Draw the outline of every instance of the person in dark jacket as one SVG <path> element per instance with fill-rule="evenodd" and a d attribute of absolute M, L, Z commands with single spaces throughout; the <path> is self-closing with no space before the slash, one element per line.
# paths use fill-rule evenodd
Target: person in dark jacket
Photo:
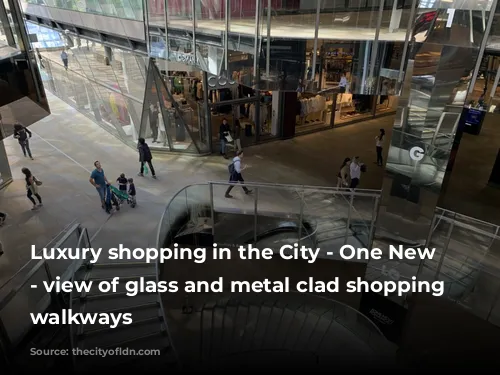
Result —
<path fill-rule="evenodd" d="M 220 126 L 219 132 L 220 140 L 220 145 L 221 149 L 220 150 L 220 154 L 224 156 L 224 158 L 227 158 L 226 151 L 227 138 L 226 137 L 230 135 L 230 129 L 227 120 L 224 118 Z"/>
<path fill-rule="evenodd" d="M 21 147 L 23 153 L 26 158 L 28 154 L 32 161 L 33 159 L 29 144 L 29 138 L 33 137 L 32 136 L 32 133 L 26 128 L 22 125 L 18 123 L 17 122 L 14 126 L 14 136 L 18 141 Z"/>
<path fill-rule="evenodd" d="M 149 147 L 144 138 L 139 138 L 138 144 L 137 148 L 139 152 L 139 160 L 141 164 L 139 176 L 143 177 L 144 175 L 144 166 L 146 162 L 149 166 L 153 178 L 156 179 L 156 176 L 154 168 L 152 164 L 152 155 Z"/>

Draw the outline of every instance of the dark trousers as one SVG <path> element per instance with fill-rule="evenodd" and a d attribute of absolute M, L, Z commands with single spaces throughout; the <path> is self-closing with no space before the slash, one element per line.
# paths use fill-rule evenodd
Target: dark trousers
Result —
<path fill-rule="evenodd" d="M 234 185 L 230 185 L 226 191 L 225 195 L 227 196 L 235 186 L 234 184 L 237 184 L 238 182 L 242 184 L 244 184 L 244 180 L 241 174 L 242 173 L 235 173 L 234 175 L 230 177 L 230 181 L 228 181 Z M 249 189 L 247 187 L 243 185 L 242 187 L 245 193 L 249 193 Z"/>
<path fill-rule="evenodd" d="M 33 195 L 37 198 L 40 204 L 42 204 L 42 200 L 41 196 L 37 193 L 33 194 L 32 190 L 30 189 L 28 189 L 27 192 L 27 196 L 29 200 L 34 204 L 32 205 L 36 205 L 36 202 L 34 198 L 33 199 Z"/>
<path fill-rule="evenodd" d="M 147 163 L 151 172 L 152 176 L 155 176 L 155 170 L 153 166 L 151 161 L 147 161 Z M 144 172 L 144 168 L 145 162 L 141 162 L 140 173 L 143 174 Z"/>
<path fill-rule="evenodd" d="M 383 165 L 382 148 L 383 147 L 376 147 L 377 159 L 377 164 L 381 166 L 382 165 Z"/>
<path fill-rule="evenodd" d="M 32 156 L 28 140 L 25 141 L 21 143 L 20 144 L 22 151 L 25 157 L 28 155 L 31 159 Z"/>
<path fill-rule="evenodd" d="M 67 71 L 68 68 L 68 59 L 62 59 L 64 67 Z"/>
<path fill-rule="evenodd" d="M 352 178 L 351 181 L 350 187 L 351 189 L 355 189 L 359 184 L 359 179 L 357 178 Z"/>

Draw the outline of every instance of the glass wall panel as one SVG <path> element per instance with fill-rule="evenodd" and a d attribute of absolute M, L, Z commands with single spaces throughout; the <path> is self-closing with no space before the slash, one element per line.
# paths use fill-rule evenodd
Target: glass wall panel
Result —
<path fill-rule="evenodd" d="M 43 79 L 48 84 L 47 88 L 55 94 L 94 120 L 104 128 L 132 146 L 137 142 L 144 96 L 145 78 L 146 71 L 145 58 L 131 52 L 109 47 L 83 39 L 77 38 L 72 39 L 72 44 L 68 42 L 68 38 L 63 36 L 66 45 L 63 49 L 67 55 L 62 55 L 62 49 L 46 48 L 38 48 L 38 60 Z M 67 65 L 65 69 L 65 60 Z"/>
<path fill-rule="evenodd" d="M 108 16 L 112 16 L 126 19 L 139 20 L 143 20 L 143 4 L 142 0 L 89 0 L 85 1 L 71 0 L 21 0 L 21 4 L 26 8 L 29 7 L 29 4 L 50 6 L 56 8 L 98 14 Z M 152 0 L 147 0 L 151 3 L 154 4 L 158 1 Z"/>
<path fill-rule="evenodd" d="M 167 16 L 165 10 L 165 0 L 148 0 L 147 8 L 148 16 L 148 21 L 150 25 L 156 25 L 164 28 L 166 24 L 166 18 Z"/>

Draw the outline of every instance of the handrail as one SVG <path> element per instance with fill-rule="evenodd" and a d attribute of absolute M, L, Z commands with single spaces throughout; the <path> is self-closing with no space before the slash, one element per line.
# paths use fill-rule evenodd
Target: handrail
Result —
<path fill-rule="evenodd" d="M 34 259 L 31 259 L 27 262 L 16 272 L 0 286 L 0 291 L 11 281 L 27 267 L 33 260 Z M 54 242 L 60 236 L 65 232 L 70 232 L 69 228 L 75 224 L 77 220 L 75 219 L 49 241 L 47 245 L 45 245 L 45 248 L 50 247 L 50 244 Z M 42 250 L 41 250 L 36 253 L 36 255 L 39 255 Z"/>
<path fill-rule="evenodd" d="M 285 184 L 270 183 L 252 182 L 246 182 L 241 186 L 257 187 L 274 188 L 300 189 L 307 190 L 320 190 L 335 191 L 341 193 L 345 193 L 345 195 L 352 195 L 353 191 L 348 188 L 342 188 L 322 186 L 299 185 Z M 367 196 L 380 197 L 381 190 L 369 189 L 357 189 L 353 192 L 358 196 Z M 235 184 L 227 181 L 210 181 L 205 184 L 208 185 L 220 185 L 227 186 Z M 206 185 L 201 183 L 200 183 L 194 185 Z"/>
<path fill-rule="evenodd" d="M 73 367 L 76 371 L 76 358 L 72 350 L 75 349 L 74 335 L 73 328 L 73 324 L 70 324 L 70 340 L 71 354 Z M 74 284 L 76 271 L 76 267 L 80 260 L 73 260 L 72 264 L 71 283 Z M 88 239 L 88 232 L 85 227 L 81 232 L 78 240 L 77 247 L 80 247 L 85 235 Z M 70 296 L 69 309 L 72 310 L 73 304 L 73 296 L 74 288 L 71 288 Z"/>

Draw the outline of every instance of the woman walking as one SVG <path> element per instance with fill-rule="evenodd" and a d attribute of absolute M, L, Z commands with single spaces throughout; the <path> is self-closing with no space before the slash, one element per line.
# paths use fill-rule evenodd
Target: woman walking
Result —
<path fill-rule="evenodd" d="M 139 153 L 139 160 L 141 164 L 139 176 L 143 177 L 144 175 L 144 168 L 146 162 L 149 166 L 153 178 L 156 179 L 156 176 L 154 168 L 152 164 L 152 156 L 151 152 L 147 143 L 146 143 L 144 138 L 139 138 L 138 146 L 137 146 Z"/>
<path fill-rule="evenodd" d="M 385 131 L 384 129 L 380 129 L 380 134 L 375 138 L 376 142 L 377 163 L 378 167 L 383 165 L 383 159 L 382 155 L 383 145 L 385 138 Z"/>
<path fill-rule="evenodd" d="M 351 159 L 349 158 L 345 158 L 343 163 L 340 168 L 337 177 L 337 188 L 347 188 L 350 184 L 350 167 Z"/>
<path fill-rule="evenodd" d="M 31 172 L 28 168 L 22 168 L 22 172 L 25 176 L 26 185 L 27 191 L 27 196 L 29 200 L 34 204 L 32 210 L 36 210 L 37 208 L 42 206 L 42 199 L 38 192 L 38 186 L 41 185 L 41 182 L 37 180 L 35 176 Z M 35 196 L 39 203 L 37 207 L 36 200 L 32 197 Z"/>

